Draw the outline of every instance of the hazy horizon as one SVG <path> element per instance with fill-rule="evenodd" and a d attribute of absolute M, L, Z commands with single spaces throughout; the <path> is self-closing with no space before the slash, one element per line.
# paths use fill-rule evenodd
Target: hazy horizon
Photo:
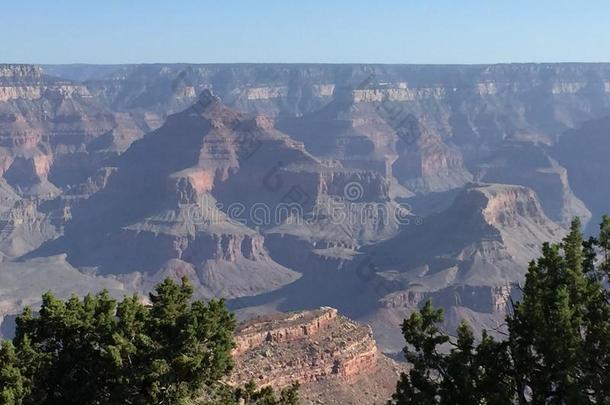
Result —
<path fill-rule="evenodd" d="M 153 62 L 104 63 L 82 63 L 78 62 L 70 63 L 44 63 L 16 62 L 6 62 L 0 61 L 0 64 L 23 65 L 52 66 L 110 66 L 143 65 L 327 65 L 331 66 L 335 65 L 370 66 L 474 66 L 511 65 L 556 65 L 563 64 L 568 65 L 572 64 L 576 65 L 580 64 L 585 65 L 610 65 L 610 61 L 588 62 L 577 61 L 539 62 L 501 62 L 479 63 L 380 63 L 358 62 L 344 62 L 340 63 L 326 62 L 191 62 L 187 61 L 167 62 L 163 61 Z"/>

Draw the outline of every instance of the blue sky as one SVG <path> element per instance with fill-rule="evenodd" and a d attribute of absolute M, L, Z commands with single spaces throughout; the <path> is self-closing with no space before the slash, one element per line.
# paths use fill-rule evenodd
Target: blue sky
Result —
<path fill-rule="evenodd" d="M 20 0 L 1 2 L 0 63 L 136 63 L 167 62 L 207 63 L 226 62 L 405 63 L 471 63 L 580 61 L 587 62 L 610 61 L 610 0 L 571 1 L 559 0 L 404 0 L 395 1 L 293 0 L 141 1 L 115 0 Z"/>

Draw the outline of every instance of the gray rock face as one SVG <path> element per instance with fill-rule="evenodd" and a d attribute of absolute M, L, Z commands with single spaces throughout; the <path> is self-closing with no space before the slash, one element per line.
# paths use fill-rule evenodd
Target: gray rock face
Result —
<path fill-rule="evenodd" d="M 572 216 L 595 220 L 609 208 L 610 190 L 598 178 L 609 169 L 610 70 L 609 64 L 524 64 L 463 66 L 335 65 L 160 65 L 56 66 L 0 65 L 0 279 L 0 317 L 12 315 L 39 292 L 26 290 L 13 276 L 28 263 L 28 278 L 37 268 L 49 289 L 73 282 L 79 292 L 108 284 L 116 292 L 144 292 L 164 277 L 190 277 L 199 295 L 232 297 L 231 307 L 251 313 L 332 305 L 353 318 L 371 322 L 385 349 L 394 350 L 398 344 L 390 327 L 429 296 L 447 308 L 449 328 L 464 316 L 478 326 L 488 326 L 500 319 L 513 283 L 521 281 L 528 261 L 537 256 L 541 242 L 559 239 Z"/>
<path fill-rule="evenodd" d="M 590 222 L 588 229 L 592 232 L 598 232 L 597 221 L 600 216 L 609 212 L 610 198 L 610 185 L 606 178 L 609 166 L 608 157 L 610 149 L 610 117 L 605 117 L 601 119 L 588 121 L 579 127 L 564 133 L 552 151 L 557 157 L 559 162 L 566 168 L 575 194 L 580 197 L 587 207 L 592 212 L 594 221 Z"/>

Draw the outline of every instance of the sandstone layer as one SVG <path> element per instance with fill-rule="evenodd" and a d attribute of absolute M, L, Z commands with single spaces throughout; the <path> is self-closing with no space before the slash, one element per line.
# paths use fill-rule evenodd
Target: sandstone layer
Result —
<path fill-rule="evenodd" d="M 324 307 L 316 310 L 285 314 L 279 313 L 253 319 L 240 325 L 236 332 L 236 348 L 233 352 L 237 363 L 230 383 L 238 385 L 253 381 L 260 385 L 281 388 L 297 381 L 301 386 L 301 395 L 307 403 L 333 404 L 341 394 L 348 403 L 383 403 L 391 394 L 401 368 L 378 352 L 370 327 L 358 324 L 338 314 L 336 309 Z M 357 386 L 368 379 L 379 382 L 370 393 Z M 325 392 L 323 399 L 318 398 L 321 392 Z"/>

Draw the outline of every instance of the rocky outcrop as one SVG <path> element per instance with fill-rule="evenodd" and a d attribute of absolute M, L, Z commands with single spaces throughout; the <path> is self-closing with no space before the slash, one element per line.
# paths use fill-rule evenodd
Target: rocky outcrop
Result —
<path fill-rule="evenodd" d="M 409 109 L 399 103 L 406 100 L 398 96 L 390 89 L 384 87 L 367 89 L 337 89 L 334 100 L 319 111 L 296 119 L 284 119 L 279 126 L 289 134 L 303 141 L 308 149 L 317 155 L 330 159 L 338 159 L 344 167 L 375 171 L 384 175 L 390 182 L 395 179 L 409 190 L 421 193 L 444 191 L 462 186 L 473 178 L 464 167 L 462 156 L 458 149 L 445 143 L 438 131 L 411 113 Z M 399 88 L 399 92 L 410 92 L 405 88 Z"/>
<path fill-rule="evenodd" d="M 359 376 L 377 373 L 379 355 L 370 327 L 358 324 L 337 314 L 336 310 L 329 307 L 316 310 L 290 314 L 276 314 L 252 320 L 238 327 L 236 334 L 236 348 L 234 353 L 236 361 L 235 371 L 231 378 L 232 383 L 240 385 L 252 380 L 259 385 L 281 388 L 295 382 L 302 384 L 327 380 L 337 380 L 344 384 L 353 383 Z"/>
<path fill-rule="evenodd" d="M 332 308 L 325 308 L 320 310 L 290 314 L 276 314 L 258 318 L 244 323 L 239 326 L 236 331 L 234 356 L 238 356 L 267 342 L 271 342 L 277 344 L 310 337 L 316 334 L 326 327 L 332 322 L 336 321 L 338 314 L 336 309 Z"/>
<path fill-rule="evenodd" d="M 64 225 L 69 222 L 71 206 L 88 197 L 106 185 L 104 179 L 94 179 L 101 168 L 125 150 L 133 140 L 141 137 L 142 131 L 136 122 L 126 113 L 114 113 L 98 102 L 85 85 L 46 75 L 41 68 L 29 65 L 0 65 L 0 184 L 13 196 L 4 208 L 0 202 L 0 258 L 13 259 L 35 250 L 48 241 L 56 238 L 62 234 Z"/>
<path fill-rule="evenodd" d="M 546 151 L 539 145 L 519 142 L 506 144 L 491 158 L 478 166 L 476 173 L 477 179 L 488 182 L 514 184 L 526 186 L 534 190 L 539 198 L 546 215 L 553 220 L 567 227 L 573 218 L 577 216 L 586 224 L 591 217 L 591 213 L 582 201 L 575 196 L 571 188 L 567 170 L 558 164 L 556 160 L 550 157 Z"/>
<path fill-rule="evenodd" d="M 317 197 L 326 196 L 333 196 L 353 202 L 371 202 L 388 200 L 390 192 L 390 184 L 388 179 L 380 173 L 374 171 L 344 170 L 328 170 L 321 173 L 317 193 Z"/>
<path fill-rule="evenodd" d="M 42 79 L 43 70 L 40 66 L 26 65 L 22 65 L 14 64 L 12 65 L 0 65 L 0 80 L 5 81 L 13 82 L 18 81 L 24 81 L 28 82 Z"/>

